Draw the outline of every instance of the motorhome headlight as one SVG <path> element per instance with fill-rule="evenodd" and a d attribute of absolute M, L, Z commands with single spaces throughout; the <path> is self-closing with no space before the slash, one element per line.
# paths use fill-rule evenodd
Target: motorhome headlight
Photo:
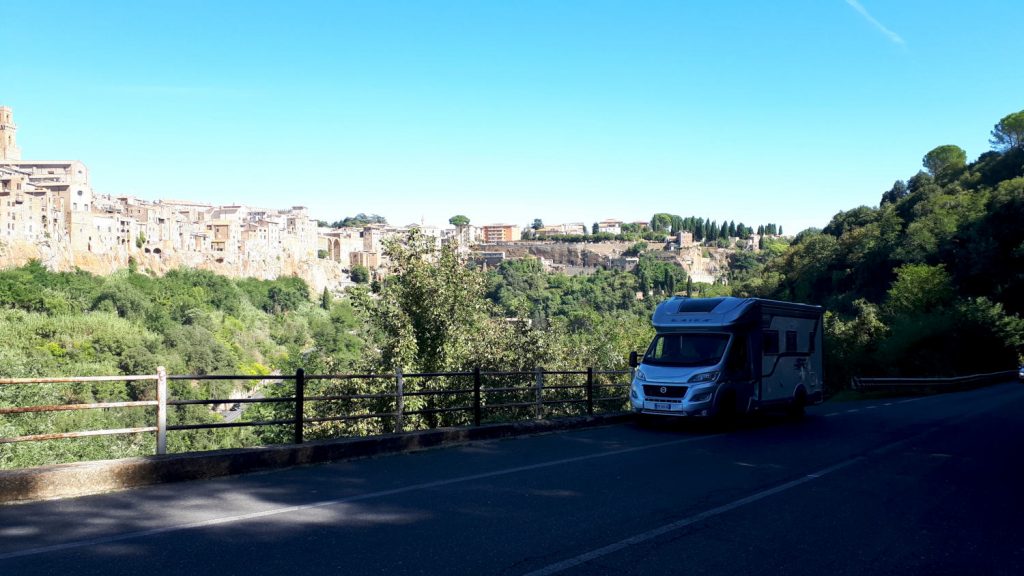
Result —
<path fill-rule="evenodd" d="M 717 380 L 719 375 L 719 371 L 711 371 L 697 374 L 691 377 L 688 381 L 690 383 L 713 382 Z"/>
<path fill-rule="evenodd" d="M 697 403 L 701 402 L 705 402 L 711 399 L 713 392 L 712 390 L 704 390 L 694 393 L 691 398 L 689 402 Z"/>
<path fill-rule="evenodd" d="M 637 380 L 642 381 L 646 381 L 647 379 L 645 374 L 643 370 L 638 368 L 635 372 L 635 376 Z"/>

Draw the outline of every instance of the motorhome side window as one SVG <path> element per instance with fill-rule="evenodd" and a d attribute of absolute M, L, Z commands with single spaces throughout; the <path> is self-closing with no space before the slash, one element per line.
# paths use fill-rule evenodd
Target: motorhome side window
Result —
<path fill-rule="evenodd" d="M 779 331 L 770 330 L 770 331 L 763 331 L 763 344 L 762 348 L 764 354 L 775 355 L 779 353 Z"/>
<path fill-rule="evenodd" d="M 786 352 L 791 353 L 798 352 L 797 337 L 797 331 L 786 331 Z"/>
<path fill-rule="evenodd" d="M 745 335 L 739 334 L 733 337 L 733 342 L 728 361 L 728 370 L 733 374 L 741 375 L 749 373 L 749 369 L 747 339 Z"/>
<path fill-rule="evenodd" d="M 809 333 L 808 351 L 812 354 L 815 350 L 815 337 L 816 335 L 814 331 Z"/>

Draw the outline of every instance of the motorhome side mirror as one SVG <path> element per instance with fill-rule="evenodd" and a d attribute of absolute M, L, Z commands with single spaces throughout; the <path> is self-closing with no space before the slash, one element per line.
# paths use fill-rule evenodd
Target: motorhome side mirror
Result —
<path fill-rule="evenodd" d="M 636 351 L 631 351 L 629 357 L 629 366 L 632 368 L 636 368 L 638 365 L 638 355 Z"/>

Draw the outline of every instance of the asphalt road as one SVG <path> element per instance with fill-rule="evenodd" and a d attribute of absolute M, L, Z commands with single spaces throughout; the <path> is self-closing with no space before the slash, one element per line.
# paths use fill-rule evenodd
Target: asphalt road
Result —
<path fill-rule="evenodd" d="M 0 575 L 252 574 L 843 574 L 1024 575 L 1024 384 L 1009 383 L 973 391 L 920 398 L 831 403 L 811 408 L 803 422 L 761 416 L 725 434 L 687 424 L 651 428 L 625 425 L 498 441 L 224 479 L 151 487 L 100 496 L 0 507 Z"/>

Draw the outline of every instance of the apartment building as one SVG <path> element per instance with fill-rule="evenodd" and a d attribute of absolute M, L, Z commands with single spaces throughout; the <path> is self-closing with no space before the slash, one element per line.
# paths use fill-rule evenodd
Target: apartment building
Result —
<path fill-rule="evenodd" d="M 623 223 L 621 220 L 609 219 L 598 222 L 598 232 L 617 235 L 622 233 L 621 227 Z"/>
<path fill-rule="evenodd" d="M 522 236 L 521 230 L 518 226 L 507 224 L 491 224 L 480 227 L 480 236 L 485 243 L 508 242 L 517 241 L 521 240 Z"/>

